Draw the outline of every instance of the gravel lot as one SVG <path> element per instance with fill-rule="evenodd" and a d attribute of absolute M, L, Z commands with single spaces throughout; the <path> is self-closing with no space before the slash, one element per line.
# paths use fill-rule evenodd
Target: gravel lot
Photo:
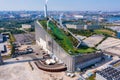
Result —
<path fill-rule="evenodd" d="M 35 60 L 40 59 L 41 59 L 41 54 L 40 54 L 41 52 L 39 48 L 40 47 L 33 45 L 35 46 L 31 46 L 34 47 L 34 53 L 32 54 L 23 55 L 19 57 L 15 58 L 14 58 L 7 60 L 3 61 L 5 62 L 5 65 L 1 66 L 0 67 L 0 80 L 74 80 L 78 79 L 78 74 L 76 77 L 72 78 L 66 76 L 65 73 L 66 72 L 55 72 L 57 73 L 53 72 L 55 73 L 50 72 L 46 72 L 37 68 L 37 67 L 34 63 Z M 39 55 L 36 55 L 37 52 Z"/>

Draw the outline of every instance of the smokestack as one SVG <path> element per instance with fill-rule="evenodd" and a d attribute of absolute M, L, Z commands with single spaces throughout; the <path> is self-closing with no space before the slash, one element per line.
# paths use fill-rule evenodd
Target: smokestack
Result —
<path fill-rule="evenodd" d="M 63 13 L 61 13 L 59 18 L 59 22 L 63 29 L 62 19 Z"/>
<path fill-rule="evenodd" d="M 46 0 L 44 8 L 44 17 L 47 18 L 47 6 L 48 0 Z"/>

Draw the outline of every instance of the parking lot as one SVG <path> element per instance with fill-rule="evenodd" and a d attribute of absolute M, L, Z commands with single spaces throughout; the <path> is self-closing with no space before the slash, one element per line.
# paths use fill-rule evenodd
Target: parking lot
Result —
<path fill-rule="evenodd" d="M 34 61 L 38 60 L 42 58 L 42 53 L 45 51 L 36 45 L 28 45 L 31 46 L 33 48 L 34 52 L 35 53 L 24 55 L 22 55 L 18 57 L 11 59 L 5 60 L 4 63 L 5 61 L 5 65 L 1 66 L 0 67 L 0 72 L 4 73 L 2 74 L 0 74 L 0 80 L 77 80 L 79 76 L 78 74 L 74 75 L 76 76 L 72 78 L 67 76 L 65 72 L 48 72 L 38 69 L 38 68 L 34 63 Z M 8 73 L 11 72 L 11 74 Z"/>
<path fill-rule="evenodd" d="M 35 42 L 35 36 L 32 32 L 31 34 L 20 34 L 14 35 L 17 43 L 22 44 L 20 45 L 31 44 Z"/>

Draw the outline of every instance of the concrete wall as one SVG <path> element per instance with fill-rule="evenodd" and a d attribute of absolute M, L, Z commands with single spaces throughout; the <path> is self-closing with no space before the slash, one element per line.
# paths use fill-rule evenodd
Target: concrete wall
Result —
<path fill-rule="evenodd" d="M 102 57 L 103 57 L 103 53 L 101 52 L 97 53 L 93 53 L 81 55 L 75 56 L 75 61 L 76 69 L 81 68 L 79 69 L 83 69 L 96 63 L 100 61 L 101 61 Z"/>
<path fill-rule="evenodd" d="M 0 52 L 0 65 L 4 64 L 3 63 L 2 57 Z"/>
<path fill-rule="evenodd" d="M 80 70 L 90 66 L 100 61 L 101 59 L 101 57 L 93 59 L 92 59 L 85 62 L 80 63 L 76 65 L 76 69 L 78 69 L 79 67 Z"/>
<path fill-rule="evenodd" d="M 44 50 L 48 51 L 49 55 L 50 54 L 54 53 L 58 58 L 59 59 L 64 62 L 67 66 L 67 70 L 69 71 L 73 71 L 71 72 L 75 71 L 75 67 L 73 66 L 75 66 L 75 62 L 73 57 L 69 55 L 67 54 L 69 53 L 65 53 L 67 52 L 63 50 L 51 37 L 43 28 L 38 22 L 35 22 L 35 27 L 36 37 L 36 41 L 38 45 L 42 46 Z"/>

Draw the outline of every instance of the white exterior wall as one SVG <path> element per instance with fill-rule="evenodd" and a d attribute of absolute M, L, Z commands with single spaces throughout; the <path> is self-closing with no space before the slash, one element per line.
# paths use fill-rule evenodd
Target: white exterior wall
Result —
<path fill-rule="evenodd" d="M 86 24 L 85 26 L 84 24 L 84 28 L 86 31 L 88 26 Z"/>
<path fill-rule="evenodd" d="M 77 29 L 77 25 L 66 24 L 67 29 L 68 28 Z"/>
<path fill-rule="evenodd" d="M 80 25 L 70 24 L 66 24 L 67 29 L 68 28 L 75 29 L 85 30 L 94 29 L 99 29 L 101 27 L 99 26 L 95 25 L 97 26 L 93 25 L 89 26 L 90 25 Z"/>
<path fill-rule="evenodd" d="M 36 41 L 38 45 L 39 46 L 43 48 L 44 50 L 48 52 L 48 54 L 52 54 L 51 51 L 50 52 L 47 48 L 47 44 L 46 41 L 44 41 L 41 37 L 38 42 L 38 40 L 36 40 Z"/>
<path fill-rule="evenodd" d="M 31 25 L 26 24 L 22 24 L 22 28 L 24 29 L 28 29 L 31 28 Z"/>
<path fill-rule="evenodd" d="M 83 25 L 78 25 L 70 24 L 66 24 L 67 29 L 68 28 L 75 29 L 81 29 L 82 30 L 87 29 L 87 25 L 86 27 Z"/>

